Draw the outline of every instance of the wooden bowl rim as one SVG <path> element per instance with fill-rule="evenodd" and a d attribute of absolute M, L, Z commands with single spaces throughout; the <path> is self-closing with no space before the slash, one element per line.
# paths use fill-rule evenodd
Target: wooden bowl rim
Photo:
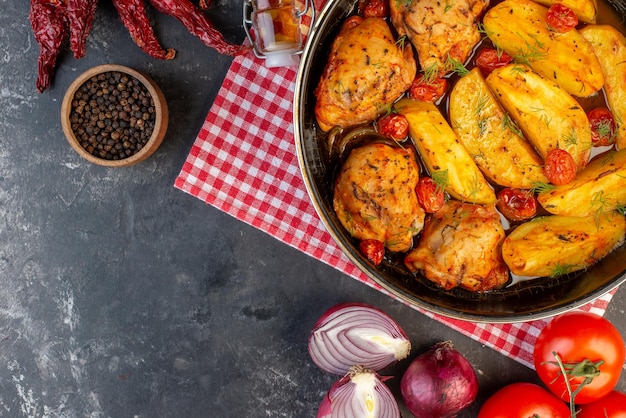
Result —
<path fill-rule="evenodd" d="M 61 120 L 64 133 L 69 143 L 76 152 L 85 159 L 95 164 L 110 167 L 122 167 L 134 165 L 146 159 L 158 149 L 164 138 L 167 130 L 169 115 L 166 99 L 158 85 L 148 76 L 132 68 L 115 64 L 103 64 L 89 69 L 82 73 L 71 83 L 66 92 L 61 107 Z M 126 158 L 117 160 L 108 160 L 96 157 L 81 146 L 73 131 L 69 120 L 72 109 L 71 103 L 77 90 L 92 76 L 107 72 L 119 72 L 127 74 L 136 78 L 144 85 L 153 99 L 155 110 L 155 124 L 151 136 L 146 144 L 140 151 Z"/>

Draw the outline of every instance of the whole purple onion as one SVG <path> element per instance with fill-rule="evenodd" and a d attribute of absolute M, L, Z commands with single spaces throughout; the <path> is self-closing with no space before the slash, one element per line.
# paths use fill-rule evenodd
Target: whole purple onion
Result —
<path fill-rule="evenodd" d="M 450 341 L 437 343 L 427 351 L 415 358 L 403 375 L 400 386 L 403 399 L 407 407 L 416 418 L 451 418 L 456 416 L 459 412 L 473 403 L 478 393 L 478 381 L 475 371 L 470 363 L 455 349 Z"/>

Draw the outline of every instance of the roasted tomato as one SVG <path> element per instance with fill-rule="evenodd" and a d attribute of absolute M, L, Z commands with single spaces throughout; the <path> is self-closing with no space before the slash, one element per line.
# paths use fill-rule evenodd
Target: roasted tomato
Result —
<path fill-rule="evenodd" d="M 443 206 L 445 202 L 445 194 L 442 188 L 430 177 L 421 177 L 418 182 L 416 189 L 418 200 L 426 213 L 434 213 L 440 210 Z"/>
<path fill-rule="evenodd" d="M 367 18 L 371 17 L 376 18 L 385 18 L 389 16 L 389 4 L 387 0 L 361 0 L 359 8 L 363 17 Z"/>
<path fill-rule="evenodd" d="M 570 418 L 570 410 L 566 404 L 548 391 L 535 384 L 531 383 L 520 382 L 511 384 L 504 387 L 488 398 L 479 411 L 478 418 L 528 418 L 532 417 L 551 418 Z"/>
<path fill-rule="evenodd" d="M 434 102 L 441 98 L 444 95 L 448 88 L 448 83 L 447 79 L 439 77 L 433 78 L 422 75 L 415 79 L 409 89 L 409 93 L 410 97 L 419 100 L 429 102 Z"/>
<path fill-rule="evenodd" d="M 382 261 L 385 253 L 384 243 L 378 240 L 372 239 L 365 239 L 359 242 L 359 249 L 362 254 L 371 262 L 375 265 L 379 265 Z"/>
<path fill-rule="evenodd" d="M 510 55 L 503 51 L 498 50 L 493 48 L 485 48 L 480 50 L 475 60 L 476 66 L 482 71 L 485 76 L 491 73 L 495 69 L 506 65 L 510 63 L 513 59 Z"/>
<path fill-rule="evenodd" d="M 497 201 L 496 205 L 499 211 L 508 219 L 512 221 L 522 221 L 532 218 L 537 213 L 537 200 L 532 191 L 513 188 L 505 188 L 500 191 L 497 196 Z"/>
<path fill-rule="evenodd" d="M 617 132 L 617 124 L 610 110 L 604 107 L 600 107 L 590 110 L 587 114 L 590 125 L 592 136 L 592 144 L 595 146 L 607 146 L 615 143 Z"/>
<path fill-rule="evenodd" d="M 609 394 L 615 387 L 618 382 L 626 356 L 626 351 L 623 338 L 613 324 L 601 316 L 591 313 L 576 311 L 556 316 L 540 333 L 534 346 L 534 364 L 538 375 L 551 392 L 565 401 L 571 401 L 566 381 L 571 391 L 575 393 L 574 403 L 582 405 L 595 401 Z M 561 371 L 565 370 L 565 377 Z"/>
<path fill-rule="evenodd" d="M 618 391 L 612 391 L 612 392 L 598 400 L 581 406 L 579 411 L 576 416 L 576 418 L 626 418 L 626 394 Z"/>
<path fill-rule="evenodd" d="M 408 136 L 409 130 L 409 124 L 406 116 L 399 114 L 389 114 L 382 117 L 378 120 L 378 131 L 382 134 L 392 138 L 396 140 L 404 140 Z"/>
<path fill-rule="evenodd" d="M 555 185 L 562 185 L 570 183 L 576 176 L 577 169 L 576 164 L 572 156 L 565 150 L 556 148 L 550 151 L 549 151 L 544 162 L 544 171 L 546 176 L 551 183 Z"/>
<path fill-rule="evenodd" d="M 569 8 L 559 3 L 554 3 L 547 11 L 545 19 L 547 24 L 553 31 L 562 33 L 567 32 L 575 28 L 578 24 L 578 18 L 574 12 Z"/>

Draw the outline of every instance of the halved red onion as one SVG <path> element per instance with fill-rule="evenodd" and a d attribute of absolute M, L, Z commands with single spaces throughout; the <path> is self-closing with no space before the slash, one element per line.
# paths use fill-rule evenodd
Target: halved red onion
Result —
<path fill-rule="evenodd" d="M 353 366 L 348 373 L 333 385 L 323 400 L 317 414 L 317 418 L 401 418 L 398 404 L 392 393 L 376 372 L 357 366 Z"/>
<path fill-rule="evenodd" d="M 333 374 L 342 375 L 346 374 L 353 365 L 359 365 L 371 370 L 380 371 L 395 362 L 406 358 L 410 352 L 411 346 L 409 339 L 404 331 L 392 318 L 382 311 L 369 305 L 361 303 L 347 303 L 334 306 L 325 312 L 315 324 L 310 334 L 308 348 L 311 358 L 321 369 Z"/>

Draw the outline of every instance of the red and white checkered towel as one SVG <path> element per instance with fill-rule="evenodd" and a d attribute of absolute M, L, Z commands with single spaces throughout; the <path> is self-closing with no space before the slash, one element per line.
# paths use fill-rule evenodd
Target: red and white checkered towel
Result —
<path fill-rule="evenodd" d="M 235 58 L 175 183 L 176 187 L 261 230 L 281 241 L 307 254 L 384 293 L 388 293 L 356 267 L 338 247 L 320 220 L 308 195 L 299 169 L 293 132 L 292 113 L 296 68 L 266 68 L 263 61 L 250 54 Z M 451 319 L 420 310 L 426 315 L 434 318 L 468 336 L 532 368 L 532 347 L 539 332 L 545 324 L 544 320 L 510 324 L 484 324 Z M 603 315 L 614 293 L 610 292 L 582 308 Z"/>

